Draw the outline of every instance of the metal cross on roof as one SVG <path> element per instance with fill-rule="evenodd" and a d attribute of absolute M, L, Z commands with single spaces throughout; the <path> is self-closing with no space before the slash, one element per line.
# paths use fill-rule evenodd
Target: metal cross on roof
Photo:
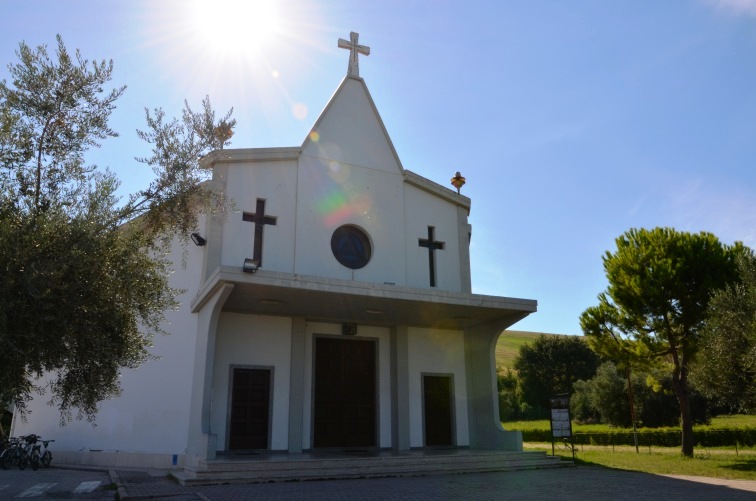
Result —
<path fill-rule="evenodd" d="M 350 41 L 342 39 L 338 39 L 338 47 L 348 49 L 350 50 L 350 56 L 348 70 L 348 76 L 359 77 L 359 67 L 358 54 L 369 55 L 371 51 L 369 47 L 358 44 L 358 40 L 359 34 L 355 32 L 350 32 Z"/>

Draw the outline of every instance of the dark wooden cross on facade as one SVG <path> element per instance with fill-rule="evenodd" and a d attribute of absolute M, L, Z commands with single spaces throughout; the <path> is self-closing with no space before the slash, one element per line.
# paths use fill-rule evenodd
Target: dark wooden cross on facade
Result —
<path fill-rule="evenodd" d="M 439 242 L 434 240 L 434 226 L 428 226 L 428 239 L 419 239 L 419 246 L 427 248 L 428 250 L 430 284 L 431 288 L 436 286 L 436 277 L 435 254 L 435 250 L 443 250 L 444 246 L 444 242 Z"/>
<path fill-rule="evenodd" d="M 257 199 L 255 213 L 243 212 L 243 220 L 249 222 L 253 222 L 255 225 L 253 251 L 253 259 L 257 261 L 258 266 L 262 267 L 263 229 L 264 231 L 264 225 L 276 225 L 276 217 L 265 215 L 265 199 Z"/>

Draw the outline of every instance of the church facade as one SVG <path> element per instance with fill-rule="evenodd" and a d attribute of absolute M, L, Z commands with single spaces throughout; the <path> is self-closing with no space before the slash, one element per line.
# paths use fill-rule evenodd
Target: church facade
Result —
<path fill-rule="evenodd" d="M 220 219 L 208 218 L 181 266 L 182 248 L 176 247 L 172 286 L 183 290 L 181 310 L 168 313 L 170 335 L 155 338 L 153 350 L 158 358 L 122 375 L 123 396 L 103 403 L 95 426 L 77 420 L 60 429 L 58 412 L 41 397 L 32 402 L 28 420 L 14 419 L 13 434 L 36 433 L 55 440 L 56 460 L 73 463 L 182 468 L 223 455 L 256 451 L 295 453 L 311 450 L 372 449 L 410 450 L 416 448 L 453 447 L 510 450 L 522 449 L 521 434 L 502 430 L 498 414 L 494 349 L 500 332 L 537 309 L 534 300 L 472 294 L 470 272 L 470 198 L 403 168 L 358 67 L 358 55 L 369 53 L 353 39 L 338 44 L 350 50 L 349 71 L 300 147 L 218 150 L 202 160 L 239 211 Z"/>

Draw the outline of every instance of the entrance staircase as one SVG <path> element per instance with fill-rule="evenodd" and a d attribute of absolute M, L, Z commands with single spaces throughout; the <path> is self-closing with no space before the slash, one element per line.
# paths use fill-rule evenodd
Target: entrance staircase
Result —
<path fill-rule="evenodd" d="M 384 451 L 341 451 L 337 453 L 265 454 L 246 456 L 227 456 L 213 460 L 201 461 L 196 468 L 186 468 L 181 472 L 174 474 L 181 484 L 189 485 L 342 479 L 406 476 L 418 476 L 463 473 L 513 471 L 517 470 L 564 467 L 573 465 L 572 461 L 561 461 L 559 457 L 548 456 L 543 452 L 528 451 L 524 452 L 512 452 L 481 450 L 456 449 L 452 450 L 430 450 L 404 452 Z"/>

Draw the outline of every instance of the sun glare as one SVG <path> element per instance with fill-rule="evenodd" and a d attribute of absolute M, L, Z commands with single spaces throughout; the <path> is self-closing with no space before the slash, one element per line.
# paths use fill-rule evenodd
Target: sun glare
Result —
<path fill-rule="evenodd" d="M 201 44 L 215 53 L 224 55 L 243 54 L 250 55 L 264 51 L 268 45 L 274 42 L 275 36 L 282 31 L 282 19 L 278 7 L 279 3 L 275 0 L 194 0 L 191 13 L 193 29 Z"/>
<path fill-rule="evenodd" d="M 314 67 L 313 55 L 334 49 L 333 39 L 323 37 L 331 31 L 322 20 L 323 10 L 317 0 L 164 0 L 148 2 L 139 27 L 144 30 L 145 45 L 153 50 L 157 65 L 149 68 L 150 76 L 171 87 L 177 96 L 211 96 L 218 109 L 235 108 L 235 116 L 240 123 L 281 122 L 286 115 L 300 122 L 306 121 L 310 113 L 302 95 L 308 88 L 299 88 L 300 76 Z"/>

